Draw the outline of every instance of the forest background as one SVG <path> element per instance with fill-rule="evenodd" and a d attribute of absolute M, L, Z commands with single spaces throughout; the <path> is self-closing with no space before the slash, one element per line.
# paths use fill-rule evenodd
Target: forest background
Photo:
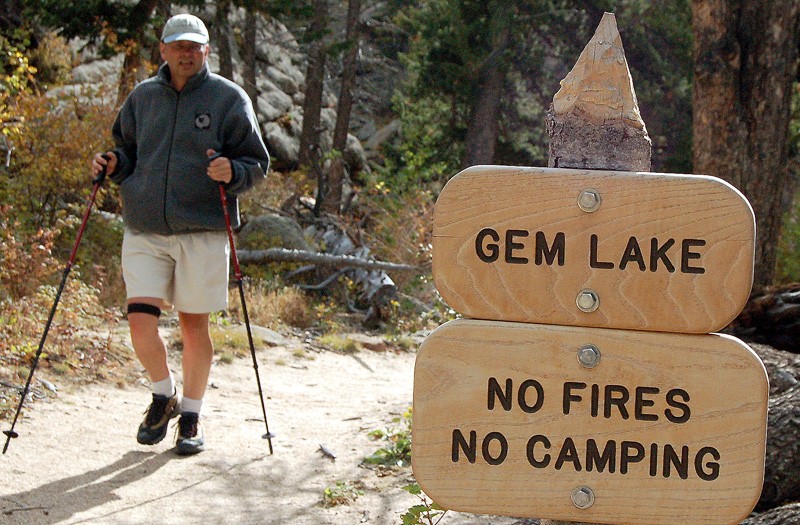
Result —
<path fill-rule="evenodd" d="M 748 197 L 756 213 L 758 231 L 755 290 L 800 280 L 800 200 L 796 192 L 800 139 L 800 86 L 798 79 L 800 0 L 745 2 L 714 0 L 510 0 L 346 0 L 216 0 L 212 1 L 8 0 L 0 8 L 0 229 L 0 380 L 18 382 L 27 372 L 90 191 L 89 161 L 93 153 L 111 147 L 110 127 L 119 105 L 136 82 L 152 75 L 158 65 L 157 43 L 164 20 L 171 14 L 189 10 L 208 21 L 218 72 L 241 82 L 257 103 L 264 63 L 256 60 L 260 27 L 277 23 L 291 33 L 303 60 L 302 115 L 276 115 L 273 121 L 299 130 L 297 159 L 275 158 L 269 178 L 243 201 L 244 220 L 267 211 L 294 215 L 302 224 L 334 223 L 377 258 L 419 268 L 392 274 L 398 293 L 383 315 L 382 331 L 399 340 L 411 332 L 433 328 L 455 315 L 438 297 L 430 275 L 431 212 L 439 190 L 459 170 L 478 163 L 546 167 L 548 147 L 544 119 L 552 98 L 605 11 L 615 12 L 642 114 L 653 143 L 653 172 L 713 174 L 731 182 Z M 105 185 L 79 255 L 41 366 L 90 380 L 104 377 L 101 365 L 108 343 L 77 335 L 120 321 L 124 294 L 119 265 L 120 203 L 116 186 Z M 299 265 L 283 263 L 246 267 L 254 321 L 270 328 L 290 327 L 330 336 L 352 321 L 349 308 L 356 284 L 343 277 L 336 290 L 301 290 L 285 277 Z M 78 91 L 59 90 L 88 53 L 95 57 L 122 56 L 121 74 Z M 348 132 L 367 144 L 380 131 L 386 136 L 365 153 L 362 163 L 346 160 Z M 17 401 L 13 395 L 0 401 L 0 413 L 7 415 Z M 320 116 L 325 108 L 335 108 L 336 120 L 329 127 Z M 235 307 L 214 322 L 239 320 Z"/>

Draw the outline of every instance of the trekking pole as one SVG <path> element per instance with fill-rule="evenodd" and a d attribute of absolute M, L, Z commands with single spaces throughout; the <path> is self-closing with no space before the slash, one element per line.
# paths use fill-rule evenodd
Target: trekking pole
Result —
<path fill-rule="evenodd" d="M 19 436 L 14 429 L 22 408 L 25 399 L 29 391 L 30 385 L 40 357 L 51 325 L 63 290 L 65 286 L 68 276 L 75 262 L 77 251 L 82 237 L 87 224 L 91 209 L 94 203 L 96 195 L 100 187 L 106 176 L 106 168 L 104 165 L 102 170 L 93 181 L 93 189 L 80 226 L 76 239 L 66 266 L 53 304 L 51 309 L 37 350 L 34 357 L 31 368 L 12 422 L 11 429 L 2 432 L 7 436 L 2 452 L 5 454 L 9 446 L 10 440 Z M 103 158 L 108 159 L 104 154 Z"/>
<path fill-rule="evenodd" d="M 229 242 L 230 246 L 235 278 L 237 284 L 245 322 L 248 339 L 259 395 L 266 431 L 262 438 L 268 440 L 269 450 L 271 456 L 273 452 L 272 438 L 275 435 L 270 432 L 268 422 L 263 393 L 251 329 L 245 298 L 243 286 L 243 276 L 238 261 L 228 208 L 224 183 L 220 182 L 218 186 L 224 215 Z M 209 162 L 220 156 L 220 152 L 209 156 Z"/>

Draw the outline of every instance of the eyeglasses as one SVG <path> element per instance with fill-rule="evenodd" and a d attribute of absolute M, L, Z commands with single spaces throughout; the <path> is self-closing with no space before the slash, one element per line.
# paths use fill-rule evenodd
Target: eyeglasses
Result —
<path fill-rule="evenodd" d="M 178 52 L 182 52 L 197 53 L 201 51 L 206 44 L 202 44 L 184 41 L 179 41 L 177 42 L 170 43 L 166 45 L 173 50 Z"/>

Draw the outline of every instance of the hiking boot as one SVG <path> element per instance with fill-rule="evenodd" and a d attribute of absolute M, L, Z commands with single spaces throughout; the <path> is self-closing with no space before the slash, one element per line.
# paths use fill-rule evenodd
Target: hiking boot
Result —
<path fill-rule="evenodd" d="M 137 435 L 137 442 L 146 445 L 154 445 L 160 442 L 166 436 L 168 423 L 170 419 L 178 415 L 178 399 L 177 395 L 170 397 L 154 394 L 152 396 L 152 402 L 145 413 L 146 417 L 139 427 Z"/>
<path fill-rule="evenodd" d="M 176 444 L 178 455 L 191 455 L 201 452 L 204 448 L 204 438 L 202 430 L 199 423 L 199 414 L 192 412 L 185 412 L 181 414 L 178 424 L 178 434 Z"/>

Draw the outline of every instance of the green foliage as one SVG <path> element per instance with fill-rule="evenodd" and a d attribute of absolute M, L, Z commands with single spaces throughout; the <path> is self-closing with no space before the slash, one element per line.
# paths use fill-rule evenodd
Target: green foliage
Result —
<path fill-rule="evenodd" d="M 61 36 L 67 39 L 79 37 L 84 38 L 93 43 L 100 41 L 107 55 L 113 52 L 115 42 L 123 43 L 129 40 L 139 40 L 138 32 L 145 28 L 154 43 L 158 40 L 157 32 L 165 21 L 160 16 L 147 17 L 142 2 L 119 2 L 112 0 L 24 0 L 26 18 L 38 26 L 59 28 Z M 114 35 L 111 41 L 107 40 L 110 34 Z"/>
<path fill-rule="evenodd" d="M 35 228 L 53 227 L 65 217 L 65 205 L 84 205 L 91 189 L 89 163 L 94 152 L 105 150 L 110 142 L 110 127 L 114 113 L 109 103 L 98 93 L 86 93 L 83 97 L 69 96 L 43 96 L 30 94 L 18 97 L 13 108 L 23 123 L 13 143 L 14 151 L 7 173 L 7 182 L 0 190 L 0 202 L 13 204 L 21 216 L 31 217 L 29 226 Z M 116 207 L 113 201 L 107 203 L 113 211 Z"/>
<path fill-rule="evenodd" d="M 419 498 L 421 503 L 408 508 L 402 517 L 402 525 L 434 525 L 440 522 L 446 514 L 447 510 L 435 503 L 429 501 L 422 491 L 419 484 L 415 483 L 402 487 L 402 489 Z"/>
<path fill-rule="evenodd" d="M 29 239 L 48 232 L 61 234 L 52 238 L 52 258 L 63 266 L 69 255 L 92 188 L 88 164 L 94 152 L 106 150 L 110 141 L 110 125 L 115 113 L 100 91 L 77 96 L 44 96 L 29 91 L 18 93 L 10 109 L 17 118 L 13 133 L 7 133 L 10 152 L 8 167 L 2 170 L 4 182 L 0 187 L 0 206 L 7 206 L 15 218 L 13 230 L 17 239 Z M 104 287 L 103 300 L 113 302 L 120 298 L 121 280 L 119 276 L 119 249 L 122 233 L 121 222 L 102 220 L 94 210 L 78 253 L 77 264 L 84 268 L 83 274 L 87 281 Z M 95 206 L 110 211 L 119 211 L 117 188 L 108 184 L 100 191 Z M 6 236 L 11 225 L 7 223 L 0 233 Z M 41 284 L 35 280 L 44 276 L 31 275 L 32 283 Z"/>
<path fill-rule="evenodd" d="M 405 467 L 410 465 L 411 457 L 411 434 L 412 408 L 409 408 L 402 416 L 392 419 L 393 423 L 400 426 L 374 430 L 368 434 L 372 439 L 382 441 L 385 445 L 366 458 L 365 462 L 369 464 L 386 466 L 387 467 Z"/>
<path fill-rule="evenodd" d="M 409 36 L 407 51 L 400 55 L 406 74 L 400 93 L 394 96 L 394 109 L 402 124 L 400 141 L 386 147 L 385 180 L 400 192 L 415 185 L 425 185 L 435 192 L 458 170 L 464 153 L 462 144 L 475 100 L 479 73 L 489 59 L 498 60 L 505 77 L 500 119 L 500 135 L 496 144 L 494 164 L 547 165 L 547 137 L 545 131 L 545 112 L 564 77 L 591 36 L 604 11 L 615 12 L 641 107 L 653 144 L 653 166 L 655 171 L 691 172 L 691 93 L 692 49 L 691 12 L 688 0 L 608 0 L 588 3 L 582 11 L 571 3 L 559 0 L 497 2 L 491 1 L 432 0 L 407 4 L 394 19 Z M 506 49 L 494 49 L 496 35 L 505 24 L 513 34 Z"/>
<path fill-rule="evenodd" d="M 489 63 L 496 63 L 506 77 L 501 104 L 500 133 L 495 156 L 495 163 L 531 165 L 547 162 L 544 132 L 544 112 L 559 82 L 553 77 L 552 66 L 545 67 L 545 53 L 558 53 L 561 47 L 559 37 L 553 34 L 555 26 L 574 22 L 574 9 L 564 9 L 559 1 L 524 2 L 434 0 L 409 5 L 397 15 L 396 22 L 410 35 L 408 51 L 400 55 L 407 74 L 400 93 L 394 97 L 394 108 L 402 123 L 400 143 L 387 147 L 387 172 L 399 174 L 391 181 L 401 189 L 414 184 L 427 185 L 436 192 L 459 169 L 464 152 L 464 139 L 476 100 L 480 76 Z M 499 35 L 504 29 L 511 33 L 509 44 L 503 47 Z"/>
<path fill-rule="evenodd" d="M 325 487 L 323 494 L 323 506 L 328 507 L 350 504 L 360 496 L 364 494 L 363 488 L 363 484 L 356 482 L 355 484 L 341 481 L 337 481 L 334 487 Z"/>
<path fill-rule="evenodd" d="M 457 172 L 463 152 L 463 145 L 462 141 L 463 129 L 459 132 L 457 126 L 447 126 L 453 119 L 453 105 L 443 98 L 427 97 L 414 100 L 399 93 L 393 100 L 393 108 L 400 120 L 402 133 L 400 143 L 388 144 L 384 149 L 385 159 L 384 166 L 379 168 L 378 175 L 380 179 L 374 190 L 381 191 L 384 186 L 401 195 L 421 187 L 432 187 L 437 193 L 448 179 Z"/>
<path fill-rule="evenodd" d="M 782 226 L 782 234 L 778 246 L 776 277 L 776 283 L 783 283 L 800 282 L 800 191 L 796 191 L 791 206 L 784 216 Z M 795 83 L 793 88 L 792 107 L 792 117 L 790 121 L 789 138 L 788 143 L 790 164 L 789 168 L 793 172 L 796 181 L 800 174 L 800 83 Z"/>
<path fill-rule="evenodd" d="M 52 33 L 37 33 L 37 46 L 31 49 L 31 33 L 23 26 L 0 36 L 0 145 L 3 156 L 0 165 L 0 362 L 0 370 L 25 378 L 36 353 L 80 220 L 85 209 L 90 188 L 89 159 L 107 139 L 113 112 L 100 93 L 64 96 L 42 95 L 39 90 L 63 80 L 72 61 L 64 40 Z M 109 298 L 110 283 L 117 280 L 120 226 L 96 218 L 87 230 L 77 259 L 66 282 L 39 364 L 41 369 L 87 381 L 113 373 L 105 357 L 121 350 L 104 334 L 118 322 L 118 310 L 100 307 L 101 302 Z M 97 200 L 111 211 L 116 209 L 116 198 Z M 114 356 L 116 365 L 128 359 L 126 351 Z M 0 402 L 0 416 L 11 408 Z"/>

